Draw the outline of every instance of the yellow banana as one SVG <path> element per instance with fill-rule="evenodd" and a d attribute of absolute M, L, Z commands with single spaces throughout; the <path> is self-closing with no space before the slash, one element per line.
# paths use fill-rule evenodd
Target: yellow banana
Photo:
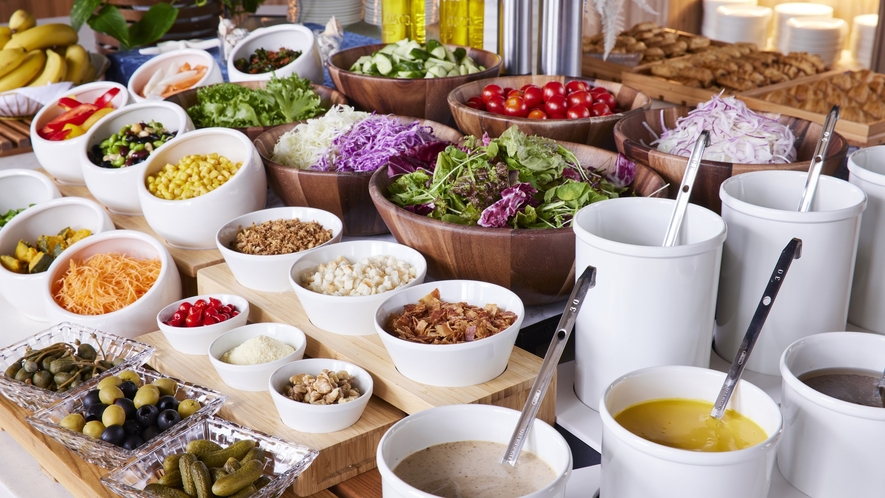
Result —
<path fill-rule="evenodd" d="M 85 67 L 84 72 L 82 78 L 83 83 L 91 82 L 96 80 L 97 76 L 97 70 L 93 64 L 89 63 Z"/>
<path fill-rule="evenodd" d="M 66 74 L 63 80 L 72 82 L 76 85 L 86 82 L 83 77 L 86 75 L 86 66 L 91 64 L 87 51 L 81 46 L 77 44 L 73 44 L 68 46 L 65 51 L 64 56 L 66 64 Z"/>
<path fill-rule="evenodd" d="M 10 28 L 4 26 L 0 28 L 0 49 L 2 49 L 7 42 L 11 39 L 12 33 Z"/>
<path fill-rule="evenodd" d="M 25 60 L 14 70 L 0 79 L 0 92 L 6 91 L 22 87 L 26 85 L 36 77 L 38 76 L 43 68 L 46 61 L 46 53 L 42 50 L 35 50 L 27 53 Z"/>
<path fill-rule="evenodd" d="M 36 24 L 36 19 L 33 14 L 20 8 L 12 14 L 9 20 L 9 28 L 15 33 L 20 33 L 34 27 Z"/>
<path fill-rule="evenodd" d="M 0 77 L 4 76 L 17 68 L 25 59 L 27 52 L 22 49 L 4 49 L 0 51 Z"/>
<path fill-rule="evenodd" d="M 75 44 L 78 40 L 78 36 L 71 26 L 64 24 L 54 23 L 37 26 L 22 32 L 14 34 L 11 39 L 4 48 L 23 48 L 29 51 L 40 49 L 41 50 L 55 46 L 63 46 Z"/>
<path fill-rule="evenodd" d="M 52 50 L 45 50 L 46 60 L 42 71 L 37 78 L 30 82 L 28 86 L 36 87 L 61 81 L 66 76 L 66 62 L 63 56 Z"/>

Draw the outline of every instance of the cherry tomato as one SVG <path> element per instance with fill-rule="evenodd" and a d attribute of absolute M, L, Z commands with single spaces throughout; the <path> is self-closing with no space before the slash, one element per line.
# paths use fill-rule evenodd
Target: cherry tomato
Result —
<path fill-rule="evenodd" d="M 514 89 L 515 88 L 510 87 L 506 87 L 504 88 L 503 89 L 503 93 L 505 97 L 505 101 L 507 97 Z"/>
<path fill-rule="evenodd" d="M 612 114 L 611 109 L 607 105 L 600 102 L 597 102 L 592 105 L 590 109 L 590 114 L 593 116 L 604 116 Z"/>
<path fill-rule="evenodd" d="M 480 110 L 486 110 L 486 105 L 481 97 L 471 97 L 466 103 L 467 106 Z"/>
<path fill-rule="evenodd" d="M 178 306 L 178 311 L 185 313 L 186 313 L 191 309 L 192 305 L 191 303 L 185 301 L 185 302 L 181 303 L 179 307 Z"/>
<path fill-rule="evenodd" d="M 566 93 L 565 87 L 559 82 L 554 81 L 550 81 L 542 87 L 542 95 L 545 102 L 549 101 L 551 97 L 558 95 L 564 97 Z"/>
<path fill-rule="evenodd" d="M 196 327 L 201 325 L 203 321 L 202 313 L 190 314 L 185 320 L 186 327 Z"/>
<path fill-rule="evenodd" d="M 565 97 L 560 95 L 555 95 L 547 100 L 544 106 L 544 110 L 550 119 L 562 119 L 566 118 L 567 104 Z"/>
<path fill-rule="evenodd" d="M 601 93 L 594 96 L 594 103 L 598 102 L 604 104 L 610 108 L 608 109 L 614 109 L 616 106 L 616 99 L 612 94 L 608 93 Z"/>
<path fill-rule="evenodd" d="M 506 98 L 508 99 L 515 96 L 519 97 L 523 97 L 523 93 L 519 90 L 512 89 L 514 90 L 511 90 L 507 93 Z"/>
<path fill-rule="evenodd" d="M 504 98 L 500 96 L 495 96 L 486 102 L 486 110 L 493 113 L 498 114 L 504 114 L 505 102 Z"/>
<path fill-rule="evenodd" d="M 546 113 L 542 110 L 538 108 L 534 109 L 533 109 L 528 113 L 527 118 L 532 119 L 540 119 L 544 120 L 548 119 L 548 117 Z"/>
<path fill-rule="evenodd" d="M 578 106 L 573 106 L 568 109 L 566 115 L 568 119 L 579 119 L 584 118 L 591 117 L 591 111 L 582 105 L 576 105 Z"/>
<path fill-rule="evenodd" d="M 504 114 L 509 116 L 518 117 L 525 117 L 528 113 L 528 109 L 523 98 L 517 95 L 514 95 L 506 100 L 504 108 Z"/>
<path fill-rule="evenodd" d="M 578 80 L 573 80 L 566 83 L 565 88 L 568 95 L 574 92 L 583 91 L 588 91 L 588 86 L 585 82 Z"/>
<path fill-rule="evenodd" d="M 529 109 L 538 109 L 543 107 L 544 105 L 542 90 L 535 86 L 531 86 L 533 87 L 528 88 L 523 91 L 523 98 L 526 104 Z"/>
<path fill-rule="evenodd" d="M 523 85 L 520 89 L 523 93 L 524 92 L 529 88 L 536 88 L 541 89 L 538 86 L 530 83 L 530 84 Z"/>
<path fill-rule="evenodd" d="M 484 87 L 481 93 L 481 99 L 487 104 L 490 99 L 495 96 L 499 96 L 503 98 L 505 94 L 504 93 L 500 86 L 493 84 L 489 84 Z"/>
<path fill-rule="evenodd" d="M 569 94 L 568 93 L 567 100 L 569 107 L 579 106 L 583 106 L 588 109 L 592 106 L 594 102 L 592 94 L 586 91 L 577 91 Z"/>
<path fill-rule="evenodd" d="M 589 90 L 590 92 L 595 94 L 598 93 L 609 93 L 608 90 L 603 87 L 599 86 L 595 86 L 597 87 L 591 87 Z"/>

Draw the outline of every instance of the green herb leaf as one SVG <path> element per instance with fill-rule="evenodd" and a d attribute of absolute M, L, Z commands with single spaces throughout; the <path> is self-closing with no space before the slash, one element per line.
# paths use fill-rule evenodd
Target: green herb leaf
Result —
<path fill-rule="evenodd" d="M 70 16 L 71 25 L 75 31 L 79 31 L 83 24 L 87 21 L 103 2 L 103 0 L 76 0 L 73 4 Z"/>
<path fill-rule="evenodd" d="M 152 44 L 158 40 L 171 29 L 177 17 L 179 10 L 169 3 L 159 3 L 152 5 L 140 20 L 131 25 L 129 29 L 129 43 L 130 47 L 134 47 Z"/>
<path fill-rule="evenodd" d="M 97 14 L 88 19 L 87 24 L 95 31 L 111 36 L 119 41 L 121 50 L 128 50 L 131 46 L 129 36 L 129 29 L 125 19 L 116 7 L 109 5 L 104 5 Z"/>

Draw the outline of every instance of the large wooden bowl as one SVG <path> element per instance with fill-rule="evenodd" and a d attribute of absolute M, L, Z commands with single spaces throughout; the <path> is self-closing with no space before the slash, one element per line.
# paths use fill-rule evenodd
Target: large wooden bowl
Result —
<path fill-rule="evenodd" d="M 367 111 L 376 111 L 383 114 L 394 114 L 431 120 L 449 126 L 455 126 L 446 98 L 450 91 L 464 83 L 499 76 L 502 58 L 495 53 L 468 47 L 464 47 L 471 58 L 487 69 L 478 73 L 443 78 L 401 79 L 361 75 L 354 73 L 348 70 L 359 57 L 370 54 L 384 47 L 384 43 L 347 49 L 333 55 L 327 64 L 330 75 L 337 89 L 345 94 L 357 108 Z"/>
<path fill-rule="evenodd" d="M 276 195 L 288 206 L 306 206 L 320 209 L 333 213 L 343 221 L 343 234 L 350 236 L 362 236 L 384 234 L 389 231 L 369 195 L 369 185 L 373 172 L 332 172 L 305 170 L 280 164 L 271 160 L 274 148 L 280 136 L 295 127 L 298 123 L 291 123 L 272 128 L 261 134 L 253 141 L 264 163 L 269 185 Z M 457 141 L 463 136 L 457 130 L 431 121 L 419 120 L 422 124 L 433 127 L 433 134 L 442 140 Z M 415 118 L 399 117 L 404 121 L 413 122 Z"/>
<path fill-rule="evenodd" d="M 666 129 L 673 129 L 676 125 L 676 120 L 688 114 L 692 107 L 672 107 L 667 109 L 651 110 L 626 118 L 617 124 L 614 131 L 617 147 L 620 152 L 638 163 L 647 165 L 657 172 L 672 186 L 680 185 L 689 158 L 661 152 L 647 145 L 656 140 L 644 123 L 659 136 Z M 794 134 L 798 161 L 785 164 L 743 164 L 703 160 L 694 185 L 690 201 L 719 213 L 721 208 L 719 193 L 721 183 L 732 176 L 747 172 L 773 169 L 807 171 L 821 132 L 822 125 L 798 118 L 782 115 L 777 118 L 779 122 L 788 126 Z M 848 150 L 848 143 L 840 134 L 834 133 L 826 153 L 823 173 L 832 175 L 844 161 Z M 670 188 L 671 195 L 674 199 L 678 188 Z"/>
<path fill-rule="evenodd" d="M 590 145 L 612 151 L 616 150 L 613 135 L 614 125 L 620 120 L 650 108 L 651 100 L 648 96 L 633 88 L 609 81 L 551 75 L 528 75 L 496 78 L 467 83 L 453 90 L 447 97 L 449 106 L 459 129 L 467 135 L 481 136 L 484 132 L 494 138 L 499 136 L 511 126 L 516 125 L 526 134 L 543 136 L 556 140 Z M 552 119 L 542 120 L 514 117 L 478 110 L 466 105 L 467 99 L 480 95 L 482 90 L 486 85 L 494 83 L 504 88 L 520 88 L 526 84 L 533 84 L 541 87 L 548 82 L 557 81 L 564 84 L 573 79 L 578 79 L 591 85 L 604 87 L 615 96 L 618 108 L 624 111 L 613 115 L 576 119 Z"/>
<path fill-rule="evenodd" d="M 551 303 L 567 298 L 573 287 L 575 278 L 575 236 L 572 228 L 548 229 L 527 229 L 489 228 L 448 223 L 413 213 L 396 205 L 387 199 L 388 186 L 394 181 L 388 176 L 386 168 L 380 168 L 372 177 L 369 189 L 372 200 L 384 221 L 398 242 L 416 249 L 424 255 L 428 265 L 428 277 L 438 280 L 449 279 L 469 279 L 491 282 L 511 289 L 529 306 Z M 564 147 L 574 152 L 583 166 L 593 168 L 614 166 L 617 154 L 590 146 L 561 142 Z M 667 197 L 664 180 L 650 168 L 637 164 L 636 175 L 632 188 L 636 195 Z"/>
<path fill-rule="evenodd" d="M 348 105 L 348 99 L 341 93 L 331 88 L 319 85 L 311 84 L 311 88 L 320 96 L 322 100 L 321 105 L 327 109 L 333 105 L 341 104 Z M 198 103 L 197 94 L 198 89 L 194 88 L 169 96 L 165 100 L 177 104 L 186 110 Z M 250 139 L 255 139 L 262 133 L 273 128 L 273 126 L 256 126 L 258 127 L 236 128 L 236 129 L 247 135 Z M 234 83 L 251 89 L 263 89 L 268 81 L 250 81 Z"/>

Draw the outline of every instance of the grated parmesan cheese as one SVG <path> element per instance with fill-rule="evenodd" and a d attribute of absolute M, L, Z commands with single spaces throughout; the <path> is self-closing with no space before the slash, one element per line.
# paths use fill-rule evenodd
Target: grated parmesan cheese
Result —
<path fill-rule="evenodd" d="M 350 130 L 354 125 L 369 116 L 367 112 L 355 111 L 351 106 L 335 105 L 323 116 L 309 119 L 305 122 L 297 125 L 291 130 L 282 135 L 275 146 L 272 160 L 280 164 L 303 169 L 309 169 L 318 162 L 328 151 L 334 139 L 340 135 Z"/>
<path fill-rule="evenodd" d="M 274 338 L 262 335 L 249 339 L 240 345 L 233 348 L 222 355 L 220 359 L 223 362 L 238 365 L 252 365 L 270 362 L 280 359 L 294 352 L 294 348 Z"/>

